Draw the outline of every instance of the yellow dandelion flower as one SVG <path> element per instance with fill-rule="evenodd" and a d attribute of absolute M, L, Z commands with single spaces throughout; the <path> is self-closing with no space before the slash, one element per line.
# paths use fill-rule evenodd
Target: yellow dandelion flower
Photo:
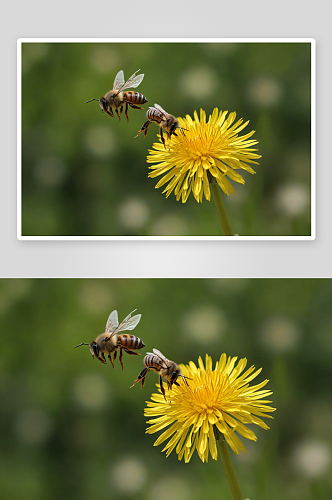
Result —
<path fill-rule="evenodd" d="M 158 182 L 156 188 L 168 183 L 163 192 L 168 197 L 174 189 L 177 201 L 182 197 L 182 203 L 186 202 L 191 190 L 197 202 L 202 202 L 204 192 L 205 199 L 210 200 L 210 182 L 217 182 L 224 193 L 228 195 L 235 192 L 227 177 L 236 182 L 244 184 L 245 182 L 242 176 L 234 170 L 242 169 L 252 174 L 256 173 L 249 164 L 258 164 L 255 160 L 261 156 L 253 152 L 258 150 L 251 147 L 259 142 L 249 139 L 255 132 L 254 130 L 242 136 L 237 135 L 248 125 L 249 121 L 243 123 L 243 118 L 234 123 L 237 114 L 233 112 L 226 118 L 228 111 L 219 111 L 216 107 L 206 123 L 206 112 L 201 109 L 199 118 L 195 110 L 194 115 L 194 120 L 188 115 L 184 118 L 178 118 L 180 127 L 187 130 L 183 133 L 178 133 L 165 140 L 166 150 L 162 143 L 154 143 L 146 162 L 159 164 L 148 167 L 154 171 L 149 173 L 149 177 L 155 177 L 165 174 Z"/>
<path fill-rule="evenodd" d="M 154 444 L 156 446 L 171 438 L 163 449 L 167 457 L 175 448 L 179 461 L 184 457 L 185 462 L 189 462 L 196 448 L 199 458 L 204 462 L 208 461 L 209 451 L 213 459 L 217 459 L 217 449 L 215 433 L 223 434 L 227 443 L 235 453 L 246 452 L 239 435 L 256 442 L 257 438 L 252 430 L 248 428 L 246 424 L 255 424 L 265 429 L 269 428 L 260 417 L 274 418 L 265 414 L 276 410 L 267 404 L 272 402 L 261 399 L 273 393 L 268 390 L 260 390 L 267 384 L 268 379 L 250 388 L 249 384 L 261 371 L 253 366 L 242 373 L 247 363 L 246 358 L 240 359 L 235 367 L 237 357 L 228 357 L 222 354 L 213 371 L 211 357 L 206 355 L 205 368 L 201 356 L 198 360 L 198 368 L 191 360 L 188 366 L 180 365 L 183 375 L 193 380 L 187 380 L 188 385 L 180 381 L 179 386 L 173 385 L 172 390 L 166 390 L 167 403 L 162 394 L 153 394 L 144 412 L 145 416 L 155 418 L 147 422 L 150 426 L 145 432 L 152 434 L 168 427 L 159 437 Z"/>

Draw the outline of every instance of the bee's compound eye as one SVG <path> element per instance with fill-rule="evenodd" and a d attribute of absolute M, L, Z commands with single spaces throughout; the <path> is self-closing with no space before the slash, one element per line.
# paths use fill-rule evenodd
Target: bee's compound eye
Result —
<path fill-rule="evenodd" d="M 100 106 L 102 110 L 102 111 L 106 110 L 106 100 L 103 96 L 99 101 Z"/>
<path fill-rule="evenodd" d="M 92 355 L 93 358 L 98 357 L 98 347 L 96 343 L 92 343 L 94 344 L 90 344 L 90 351 Z"/>

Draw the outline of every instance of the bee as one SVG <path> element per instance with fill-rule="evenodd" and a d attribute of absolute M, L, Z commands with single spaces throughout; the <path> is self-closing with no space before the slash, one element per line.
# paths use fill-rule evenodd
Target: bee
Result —
<path fill-rule="evenodd" d="M 181 374 L 181 370 L 179 366 L 174 362 L 167 359 L 158 349 L 153 349 L 153 353 L 147 353 L 143 360 L 143 363 L 145 367 L 140 373 L 134 383 L 131 387 L 133 387 L 137 382 L 141 381 L 141 388 L 143 387 L 145 382 L 145 378 L 149 370 L 152 370 L 159 374 L 159 378 L 160 388 L 166 402 L 167 402 L 163 385 L 162 377 L 166 378 L 168 389 L 172 389 L 173 384 L 179 386 L 179 383 L 177 381 L 178 377 L 182 377 L 188 386 L 187 379 L 192 380 L 187 377 Z"/>
<path fill-rule="evenodd" d="M 105 365 L 106 363 L 105 355 L 106 353 L 114 369 L 114 361 L 117 356 L 117 350 L 120 350 L 119 360 L 123 370 L 122 351 L 132 355 L 139 355 L 141 354 L 130 349 L 138 350 L 146 346 L 139 337 L 129 334 L 118 334 L 125 330 L 133 330 L 139 322 L 141 317 L 141 313 L 131 317 L 132 313 L 136 311 L 136 308 L 124 319 L 120 325 L 118 321 L 118 314 L 116 310 L 112 311 L 108 318 L 105 329 L 105 332 L 101 334 L 89 344 L 83 343 L 73 347 L 75 348 L 84 345 L 88 345 L 93 358 L 97 358 Z"/>
<path fill-rule="evenodd" d="M 136 105 L 148 102 L 144 95 L 135 91 L 128 91 L 124 92 L 125 89 L 130 88 L 136 88 L 142 81 L 144 77 L 144 74 L 142 74 L 135 76 L 139 70 L 137 70 L 125 83 L 123 70 L 120 70 L 117 74 L 114 81 L 113 89 L 107 92 L 104 96 L 99 99 L 92 99 L 85 102 L 87 103 L 93 101 L 98 100 L 103 113 L 105 112 L 112 117 L 114 117 L 112 109 L 113 107 L 120 120 L 121 120 L 120 116 L 123 110 L 124 103 L 125 105 L 125 114 L 127 118 L 127 122 L 129 121 L 128 114 L 128 105 L 135 109 L 144 109 L 140 107 Z"/>
<path fill-rule="evenodd" d="M 149 107 L 147 111 L 146 116 L 148 120 L 144 123 L 142 127 L 138 133 L 135 137 L 137 137 L 140 133 L 144 132 L 144 138 L 146 137 L 148 130 L 149 125 L 154 122 L 160 126 L 160 136 L 166 150 L 165 141 L 163 135 L 163 129 L 165 129 L 168 140 L 173 135 L 177 136 L 176 129 L 180 129 L 183 134 L 186 129 L 181 128 L 179 125 L 178 119 L 174 116 L 168 113 L 158 104 L 154 104 L 155 107 Z"/>

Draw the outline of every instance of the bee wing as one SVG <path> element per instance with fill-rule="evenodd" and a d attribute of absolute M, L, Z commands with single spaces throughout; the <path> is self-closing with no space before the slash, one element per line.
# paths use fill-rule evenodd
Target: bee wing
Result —
<path fill-rule="evenodd" d="M 120 70 L 117 74 L 115 78 L 113 86 L 113 90 L 119 90 L 124 84 L 125 83 L 124 74 L 123 70 Z"/>
<path fill-rule="evenodd" d="M 115 310 L 113 311 L 112 311 L 108 318 L 106 325 L 105 330 L 106 333 L 110 333 L 114 331 L 118 326 L 119 325 L 118 318 L 118 314 L 116 310 Z"/>
<path fill-rule="evenodd" d="M 163 364 L 167 366 L 169 362 L 169 360 L 158 350 L 154 348 L 153 349 L 153 353 L 157 356 L 162 360 Z"/>
<path fill-rule="evenodd" d="M 137 70 L 122 86 L 120 90 L 121 91 L 127 88 L 134 88 L 138 86 L 142 81 L 144 77 L 144 74 L 142 74 L 135 76 L 138 71 L 140 71 L 141 70 Z"/>
<path fill-rule="evenodd" d="M 132 330 L 136 327 L 140 320 L 142 314 L 138 314 L 132 317 L 131 318 L 132 313 L 136 311 L 136 309 L 130 313 L 114 331 L 113 331 L 111 336 L 113 336 L 121 331 L 128 330 Z"/>
<path fill-rule="evenodd" d="M 156 109 L 160 111 L 165 117 L 166 119 L 168 115 L 168 114 L 161 106 L 155 103 L 154 105 Z"/>

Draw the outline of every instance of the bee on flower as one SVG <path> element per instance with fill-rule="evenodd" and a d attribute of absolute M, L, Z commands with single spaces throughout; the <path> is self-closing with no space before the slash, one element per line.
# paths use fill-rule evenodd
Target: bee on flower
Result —
<path fill-rule="evenodd" d="M 172 135 L 177 136 L 176 130 L 180 130 L 183 134 L 185 129 L 181 128 L 179 125 L 178 119 L 174 116 L 168 113 L 159 105 L 155 103 L 154 107 L 149 107 L 146 114 L 147 120 L 143 125 L 138 133 L 136 137 L 141 133 L 144 132 L 144 138 L 147 136 L 148 128 L 153 121 L 160 127 L 160 138 L 163 144 L 166 150 L 165 140 L 163 134 L 163 128 L 165 131 L 168 139 L 171 139 Z"/>
<path fill-rule="evenodd" d="M 268 390 L 260 390 L 267 384 L 268 380 L 250 387 L 249 383 L 262 371 L 252 366 L 243 373 L 247 363 L 246 358 L 240 359 L 235 367 L 237 357 L 228 357 L 222 354 L 213 371 L 211 357 L 206 355 L 205 367 L 201 357 L 198 360 L 198 368 L 191 360 L 189 365 L 180 365 L 182 374 L 187 378 L 187 384 L 173 385 L 172 390 L 166 389 L 166 397 L 172 404 L 167 403 L 161 391 L 157 394 L 152 394 L 151 399 L 147 404 L 144 414 L 151 419 L 146 423 L 150 424 L 146 432 L 150 434 L 164 430 L 154 444 L 156 446 L 170 439 L 162 451 L 166 451 L 166 457 L 175 449 L 180 461 L 184 456 L 185 462 L 189 462 L 195 450 L 203 462 L 208 461 L 209 451 L 213 459 L 217 460 L 217 453 L 216 435 L 222 434 L 230 447 L 235 453 L 245 452 L 245 448 L 239 436 L 255 441 L 257 437 L 247 424 L 255 424 L 265 429 L 269 428 L 260 417 L 273 418 L 266 413 L 275 411 L 264 398 L 273 393 Z"/>
<path fill-rule="evenodd" d="M 235 122 L 236 113 L 232 112 L 227 116 L 228 111 L 219 111 L 216 107 L 207 122 L 205 111 L 201 109 L 199 118 L 195 110 L 194 115 L 194 120 L 188 115 L 184 118 L 178 118 L 177 122 L 180 128 L 187 131 L 185 133 L 168 135 L 166 139 L 162 138 L 162 143 L 154 143 L 147 157 L 147 163 L 156 165 L 148 167 L 153 171 L 148 174 L 152 178 L 163 176 L 157 184 L 156 189 L 167 184 L 163 192 L 167 197 L 174 191 L 177 200 L 181 199 L 184 204 L 192 191 L 197 202 L 202 202 L 203 194 L 206 199 L 210 201 L 210 184 L 215 181 L 226 195 L 235 193 L 234 189 L 228 178 L 238 183 L 245 184 L 244 178 L 235 170 L 242 169 L 252 174 L 256 173 L 249 165 L 258 164 L 256 160 L 260 158 L 253 146 L 259 142 L 249 138 L 256 132 L 253 130 L 245 135 L 239 136 L 240 132 L 248 125 L 249 121 L 243 123 L 243 118 Z"/>
<path fill-rule="evenodd" d="M 187 385 L 187 377 L 183 376 L 180 368 L 175 362 L 168 359 L 158 350 L 154 348 L 152 353 L 148 353 L 143 360 L 144 368 L 140 373 L 134 383 L 131 387 L 133 387 L 136 383 L 141 382 L 141 388 L 143 387 L 145 382 L 145 378 L 149 370 L 151 370 L 159 374 L 159 379 L 160 389 L 163 395 L 166 402 L 167 402 L 163 385 L 162 377 L 166 378 L 167 387 L 171 390 L 174 384 L 178 386 L 180 384 L 176 381 L 181 377 Z"/>

